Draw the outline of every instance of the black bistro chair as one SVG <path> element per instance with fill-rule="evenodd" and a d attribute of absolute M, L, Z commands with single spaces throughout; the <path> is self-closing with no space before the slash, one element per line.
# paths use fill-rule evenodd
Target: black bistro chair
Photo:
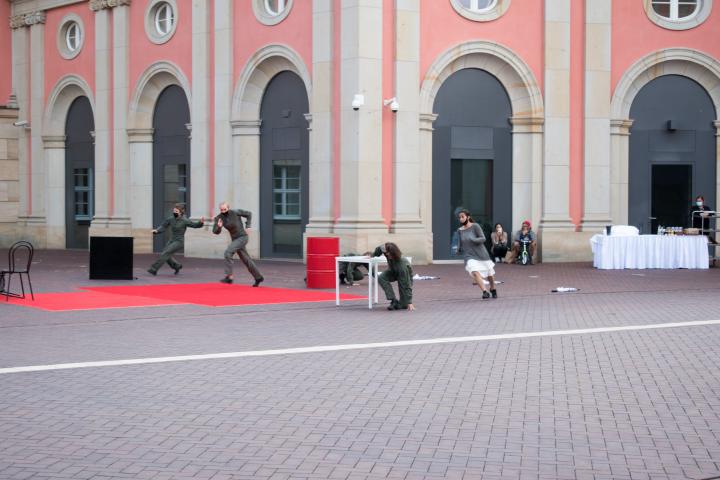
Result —
<path fill-rule="evenodd" d="M 32 299 L 34 300 L 34 295 L 30 278 L 30 270 L 34 253 L 34 249 L 31 243 L 26 241 L 18 241 L 11 246 L 8 253 L 8 269 L 0 271 L 0 295 L 5 295 L 8 302 L 10 297 L 25 299 L 25 293 L 23 275 L 26 275 L 30 290 Z M 18 275 L 21 287 L 21 293 L 15 293 L 11 291 L 11 281 L 13 275 Z"/>

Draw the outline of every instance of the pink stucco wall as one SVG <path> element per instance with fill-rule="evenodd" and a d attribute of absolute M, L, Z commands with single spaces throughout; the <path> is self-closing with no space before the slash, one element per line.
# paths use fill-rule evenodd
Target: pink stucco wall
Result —
<path fill-rule="evenodd" d="M 134 0 L 131 5 L 130 32 L 130 54 L 129 65 L 130 85 L 129 93 L 131 97 L 137 86 L 138 80 L 145 70 L 153 64 L 159 61 L 169 62 L 177 66 L 186 78 L 190 85 L 192 81 L 192 2 L 184 0 L 177 2 L 176 20 L 177 24 L 173 37 L 166 43 L 159 45 L 152 43 L 145 32 L 145 17 L 150 0 Z"/>
<path fill-rule="evenodd" d="M 11 43 L 11 31 L 8 20 L 11 14 L 9 2 L 2 0 L 0 3 L 0 19 L 3 19 L 0 23 L 0 105 L 6 104 L 12 89 L 12 66 Z"/>
<path fill-rule="evenodd" d="M 286 18 L 278 24 L 273 26 L 266 26 L 258 21 L 253 11 L 252 2 L 248 1 L 235 1 L 234 6 L 234 23 L 235 27 L 234 50 L 234 69 L 235 73 L 233 87 L 235 86 L 240 75 L 250 58 L 263 46 L 271 44 L 282 44 L 288 46 L 300 55 L 309 73 L 312 74 L 312 1 L 302 0 L 295 0 L 292 9 Z"/>
<path fill-rule="evenodd" d="M 648 17 L 641 1 L 613 0 L 612 11 L 613 30 L 612 35 L 612 85 L 613 91 L 619 81 L 630 66 L 645 55 L 664 48 L 677 48 L 681 47 L 699 50 L 716 58 L 720 58 L 720 9 L 716 3 L 710 15 L 703 24 L 690 30 L 676 31 L 665 29 L 652 22 Z"/>
<path fill-rule="evenodd" d="M 94 13 L 84 4 L 77 4 L 66 7 L 48 10 L 46 19 L 45 32 L 45 46 L 44 50 L 45 64 L 45 98 L 46 100 L 59 80 L 66 75 L 71 74 L 78 76 L 85 80 L 94 93 L 95 67 L 95 32 Z M 71 13 L 81 18 L 84 38 L 82 49 L 75 58 L 69 60 L 62 57 L 58 49 L 58 33 L 62 20 Z"/>
<path fill-rule="evenodd" d="M 513 0 L 509 9 L 498 19 L 488 22 L 479 22 L 468 20 L 456 12 L 448 0 L 421 0 L 421 64 L 420 73 L 422 81 L 428 69 L 441 53 L 453 46 L 467 41 L 480 40 L 496 42 L 514 51 L 531 69 L 541 89 L 543 84 L 543 55 L 544 45 L 543 36 L 544 16 L 543 12 L 544 0 Z"/>

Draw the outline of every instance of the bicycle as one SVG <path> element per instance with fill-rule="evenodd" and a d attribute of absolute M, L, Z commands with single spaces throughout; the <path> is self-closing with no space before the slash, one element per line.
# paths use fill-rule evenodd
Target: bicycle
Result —
<path fill-rule="evenodd" d="M 528 238 L 521 238 L 519 241 L 521 247 L 521 251 L 518 258 L 518 262 L 523 265 L 527 265 L 532 264 L 532 259 L 529 250 L 529 245 L 531 244 L 531 240 Z"/>

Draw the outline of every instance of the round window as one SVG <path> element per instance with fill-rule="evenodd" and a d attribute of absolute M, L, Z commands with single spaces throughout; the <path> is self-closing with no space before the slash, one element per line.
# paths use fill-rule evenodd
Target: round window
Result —
<path fill-rule="evenodd" d="M 284 11 L 286 7 L 286 0 L 264 0 L 266 10 L 269 15 L 273 16 L 277 16 L 281 15 Z"/>
<path fill-rule="evenodd" d="M 263 24 L 269 26 L 276 25 L 283 21 L 288 15 L 293 5 L 293 0 L 252 0 L 252 5 L 256 18 Z"/>
<path fill-rule="evenodd" d="M 174 34 L 178 23 L 178 10 L 175 0 L 151 0 L 148 10 L 146 12 L 145 28 L 148 36 L 151 41 L 156 44 L 162 44 L 168 42 Z"/>
<path fill-rule="evenodd" d="M 497 0 L 459 0 L 459 3 L 465 8 L 471 11 L 481 13 L 486 12 L 493 9 L 497 4 Z"/>
<path fill-rule="evenodd" d="M 60 22 L 60 27 L 57 34 L 57 47 L 59 52 L 62 57 L 69 60 L 75 58 L 80 52 L 83 46 L 84 38 L 84 34 L 82 21 L 78 15 L 70 14 Z"/>
<path fill-rule="evenodd" d="M 660 16 L 667 19 L 676 21 L 681 20 L 686 20 L 693 16 L 697 13 L 699 5 L 697 0 L 653 0 L 652 3 L 653 10 Z"/>
<path fill-rule="evenodd" d="M 452 6 L 458 14 L 470 20 L 480 22 L 484 22 L 496 20 L 500 17 L 508 10 L 511 0 L 449 0 Z"/>

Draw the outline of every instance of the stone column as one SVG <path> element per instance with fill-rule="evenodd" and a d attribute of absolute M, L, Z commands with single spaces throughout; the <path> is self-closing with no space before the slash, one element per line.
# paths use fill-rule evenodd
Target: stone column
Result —
<path fill-rule="evenodd" d="M 130 12 L 129 1 L 116 1 L 116 5 L 112 12 L 113 34 L 112 50 L 113 72 L 112 90 L 113 116 L 112 144 L 114 163 L 114 197 L 111 223 L 114 228 L 130 233 L 131 228 L 130 206 L 134 201 L 130 194 L 130 170 L 128 141 L 126 133 L 128 124 L 129 78 L 129 18 Z"/>
<path fill-rule="evenodd" d="M 30 117 L 29 62 L 30 53 L 29 51 L 30 35 L 25 23 L 25 15 L 17 15 L 10 18 L 10 23 L 12 30 L 13 87 L 18 108 L 17 119 L 29 121 Z M 17 172 L 19 185 L 18 211 L 17 215 L 25 219 L 31 214 L 29 194 L 31 190 L 28 186 L 30 160 L 30 129 L 13 127 L 17 136 L 18 160 Z M 21 228 L 25 225 L 25 220 L 21 220 Z"/>
<path fill-rule="evenodd" d="M 215 111 L 214 118 L 210 120 L 214 122 L 216 198 L 215 203 L 232 197 L 233 191 L 233 167 L 232 134 L 230 121 L 232 104 L 230 100 L 233 94 L 233 0 L 215 0 L 215 7 L 214 34 L 215 38 L 214 59 L 214 74 Z M 209 211 L 213 211 L 215 205 L 209 205 Z"/>
<path fill-rule="evenodd" d="M 193 128 L 190 148 L 191 212 L 186 212 L 190 215 L 209 215 L 215 206 L 209 204 L 210 184 L 215 177 L 215 172 L 210 170 L 210 164 L 209 115 L 211 99 L 209 95 L 210 91 L 210 62 L 214 60 L 210 58 L 210 27 L 208 1 L 196 0 L 192 2 L 192 95 L 190 107 L 190 114 Z"/>
<path fill-rule="evenodd" d="M 7 248 L 18 238 L 17 225 L 19 210 L 19 198 L 20 192 L 18 150 L 18 128 L 13 126 L 12 123 L 18 121 L 18 108 L 0 107 L 0 248 Z"/>
<path fill-rule="evenodd" d="M 543 143 L 544 117 L 512 117 L 510 121 L 512 125 L 512 144 L 513 152 L 529 152 L 528 156 L 532 159 L 531 169 L 519 168 L 513 168 L 512 192 L 513 198 L 512 226 L 519 225 L 526 219 L 530 219 L 533 224 L 537 224 L 542 216 L 543 194 L 541 181 L 543 166 Z"/>
<path fill-rule="evenodd" d="M 313 125 L 309 133 L 309 223 L 306 228 L 306 236 L 325 235 L 331 232 L 334 221 L 333 214 L 333 135 L 337 133 L 333 131 L 332 113 L 333 95 L 333 50 L 334 46 L 333 27 L 333 16 L 340 13 L 332 11 L 332 2 L 324 0 L 313 0 L 313 25 L 312 29 L 313 61 L 312 75 L 313 89 L 310 105 Z"/>
<path fill-rule="evenodd" d="M 44 188 L 46 192 L 47 200 L 47 248 L 62 249 L 66 248 L 66 213 L 65 208 L 66 198 L 65 145 L 66 136 L 43 136 L 45 159 L 47 169 L 46 184 Z"/>
<path fill-rule="evenodd" d="M 432 113 L 419 113 L 419 147 L 420 167 L 419 175 L 420 179 L 419 185 L 420 215 L 426 237 L 432 240 L 432 161 L 433 129 L 433 124 L 439 115 Z M 432 259 L 433 251 L 433 246 L 432 241 L 428 241 L 424 249 L 426 258 L 428 262 Z"/>
<path fill-rule="evenodd" d="M 611 223 L 614 224 L 626 225 L 628 223 L 629 175 L 629 143 L 630 129 L 634 120 L 624 119 L 611 119 L 611 129 L 610 181 L 610 207 Z"/>
<path fill-rule="evenodd" d="M 239 120 L 231 122 L 232 130 L 233 150 L 237 167 L 233 174 L 233 182 L 235 186 L 235 195 L 230 200 L 231 204 L 253 212 L 253 219 L 252 226 L 255 233 L 260 232 L 260 226 L 263 220 L 259 215 L 260 207 L 260 191 L 258 179 L 260 178 L 260 165 L 258 160 L 260 156 L 260 130 L 261 120 Z M 250 235 L 247 249 L 253 258 L 259 258 L 260 248 L 259 235 Z M 224 247 L 219 253 L 224 252 Z"/>
<path fill-rule="evenodd" d="M 91 222 L 90 235 L 104 235 L 110 219 L 112 201 L 110 197 L 112 189 L 111 182 L 114 174 L 111 162 L 111 147 L 110 116 L 112 101 L 110 70 L 112 60 L 111 39 L 109 34 L 111 30 L 111 14 L 109 9 L 103 7 L 102 2 L 94 1 L 90 5 L 95 12 L 95 99 L 94 121 L 95 133 L 95 153 L 94 157 L 95 169 L 94 216 Z"/>
<path fill-rule="evenodd" d="M 382 0 L 366 0 L 362 2 L 343 2 L 341 13 L 341 87 L 340 91 L 341 113 L 341 130 L 340 135 L 342 147 L 340 190 L 341 194 L 340 217 L 335 225 L 335 231 L 341 238 L 341 249 L 363 251 L 378 243 L 387 236 L 388 230 L 382 218 L 382 47 L 383 17 Z M 351 105 L 355 93 L 364 95 L 364 104 L 356 111 Z"/>
<path fill-rule="evenodd" d="M 543 157 L 543 211 L 539 230 L 542 256 L 544 262 L 565 258 L 565 242 L 568 237 L 567 233 L 575 231 L 569 217 L 570 115 L 570 0 L 545 0 L 545 7 L 545 137 Z"/>
<path fill-rule="evenodd" d="M 128 212 L 131 220 L 132 234 L 134 238 L 134 250 L 138 253 L 153 253 L 152 222 L 152 208 L 148 208 L 153 204 L 152 186 L 153 180 L 153 129 L 127 129 L 127 135 L 129 146 L 129 196 L 132 200 L 129 204 Z"/>
<path fill-rule="evenodd" d="M 611 80 L 611 22 L 612 0 L 586 0 L 585 10 L 586 16 L 585 32 L 586 36 L 585 49 L 585 100 L 584 191 L 584 213 L 581 230 L 596 233 L 606 225 L 611 223 L 610 158 L 611 143 L 610 126 Z"/>
<path fill-rule="evenodd" d="M 396 55 L 395 64 L 395 95 L 399 104 L 399 109 L 394 115 L 395 122 L 394 181 L 393 189 L 394 207 L 391 228 L 399 243 L 403 245 L 403 249 L 418 256 L 418 263 L 427 263 L 432 257 L 422 256 L 427 253 L 426 247 L 431 239 L 425 234 L 420 215 L 421 180 L 419 95 L 420 89 L 420 2 L 395 2 L 396 7 L 395 22 L 396 38 L 392 39 L 395 44 Z"/>
<path fill-rule="evenodd" d="M 716 203 L 720 203 L 720 120 L 713 122 L 716 129 Z M 716 206 L 716 209 L 720 208 Z"/>

